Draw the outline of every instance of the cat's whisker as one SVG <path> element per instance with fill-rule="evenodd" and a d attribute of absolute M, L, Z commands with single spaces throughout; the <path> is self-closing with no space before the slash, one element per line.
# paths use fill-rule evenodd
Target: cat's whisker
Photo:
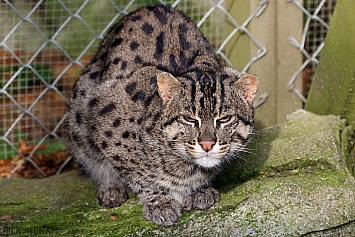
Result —
<path fill-rule="evenodd" d="M 250 154 L 253 155 L 257 157 L 258 155 L 253 152 L 247 150 L 247 149 L 243 149 L 239 152 Z"/>
<path fill-rule="evenodd" d="M 234 156 L 237 158 L 242 160 L 246 162 L 250 162 L 248 160 L 243 157 L 242 156 L 242 155 L 238 153 Z"/>

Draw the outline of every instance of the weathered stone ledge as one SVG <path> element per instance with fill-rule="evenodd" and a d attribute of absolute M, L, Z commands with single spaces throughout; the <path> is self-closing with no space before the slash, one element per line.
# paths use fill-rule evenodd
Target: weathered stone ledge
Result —
<path fill-rule="evenodd" d="M 130 194 L 130 199 L 123 206 L 112 209 L 104 209 L 97 204 L 95 188 L 90 181 L 74 172 L 67 173 L 40 180 L 0 180 L 0 216 L 10 214 L 14 217 L 9 221 L 0 221 L 0 235 L 22 236 L 45 236 L 49 232 L 54 236 L 211 236 L 351 236 L 355 231 L 355 180 L 346 167 L 345 158 L 346 153 L 343 149 L 351 133 L 347 130 L 345 121 L 335 116 L 319 116 L 301 110 L 289 116 L 286 122 L 279 126 L 258 132 L 246 152 L 232 162 L 215 180 L 215 185 L 221 193 L 221 201 L 208 211 L 195 211 L 184 213 L 182 218 L 174 225 L 169 227 L 159 227 L 145 220 L 142 215 L 142 207 L 135 195 Z"/>

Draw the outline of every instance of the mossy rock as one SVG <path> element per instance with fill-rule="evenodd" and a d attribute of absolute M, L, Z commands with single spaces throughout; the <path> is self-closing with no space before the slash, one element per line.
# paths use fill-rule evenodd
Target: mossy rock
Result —
<path fill-rule="evenodd" d="M 13 219 L 0 222 L 0 235 L 11 236 L 325 236 L 352 236 L 355 231 L 355 180 L 346 167 L 345 156 L 342 145 L 349 135 L 346 131 L 345 121 L 335 116 L 319 116 L 303 111 L 298 111 L 288 117 L 287 121 L 280 126 L 257 132 L 252 142 L 244 154 L 230 163 L 221 174 L 216 177 L 214 185 L 221 192 L 221 201 L 207 211 L 197 211 L 185 212 L 175 225 L 168 227 L 159 227 L 144 219 L 142 215 L 142 206 L 134 193 L 129 193 L 130 199 L 120 207 L 109 209 L 99 206 L 96 200 L 96 190 L 91 181 L 81 176 L 75 171 L 39 180 L 26 180 L 20 179 L 0 180 L 0 216 L 11 214 Z"/>

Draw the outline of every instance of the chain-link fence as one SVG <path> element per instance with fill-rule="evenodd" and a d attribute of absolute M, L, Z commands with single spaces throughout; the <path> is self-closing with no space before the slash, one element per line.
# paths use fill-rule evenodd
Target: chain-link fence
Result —
<path fill-rule="evenodd" d="M 298 2 L 294 0 L 287 0 L 292 3 L 304 13 L 304 28 L 302 33 L 301 42 L 298 41 L 291 37 L 289 39 L 290 43 L 301 51 L 303 55 L 303 63 L 291 78 L 287 86 L 295 92 L 305 104 L 311 84 L 311 80 L 317 66 L 321 50 L 324 46 L 325 37 L 329 28 L 329 25 L 337 0 L 305 0 L 303 6 Z M 302 92 L 294 88 L 293 84 L 297 76 L 302 73 L 303 83 L 303 90 Z"/>
<path fill-rule="evenodd" d="M 248 31 L 248 25 L 266 11 L 269 1 L 265 0 L 259 1 L 257 6 L 251 10 L 249 16 L 241 21 L 228 11 L 228 0 L 159 0 L 99 0 L 5 0 L 0 2 L 0 17 L 2 30 L 0 37 L 0 118 L 0 173 L 1 177 L 15 177 L 29 165 L 39 177 L 61 172 L 72 161 L 66 149 L 64 125 L 66 104 L 70 95 L 71 88 L 83 68 L 95 54 L 99 43 L 111 26 L 123 16 L 144 5 L 154 3 L 168 4 L 188 14 L 207 37 L 214 47 L 217 55 L 223 64 L 234 66 L 226 52 L 226 46 L 237 33 L 243 32 L 256 49 L 246 61 L 245 65 L 237 69 L 245 72 L 255 62 L 263 57 L 267 53 L 267 49 L 262 43 L 263 38 L 256 38 Z M 314 71 L 323 42 L 335 4 L 335 0 L 322 1 L 312 0 L 305 1 L 304 7 L 297 1 L 285 0 L 301 10 L 305 17 L 305 25 L 301 43 L 290 37 L 291 45 L 298 47 L 304 56 L 304 63 L 291 79 L 288 86 L 292 85 L 297 75 L 303 72 L 307 77 L 307 84 L 311 75 L 305 69 Z M 294 91 L 305 101 L 308 85 L 304 92 Z M 265 92 L 256 106 L 260 105 L 267 98 Z M 232 30 L 226 29 L 226 20 L 232 26 Z M 312 20 L 323 27 L 320 31 L 318 25 L 312 25 Z"/>

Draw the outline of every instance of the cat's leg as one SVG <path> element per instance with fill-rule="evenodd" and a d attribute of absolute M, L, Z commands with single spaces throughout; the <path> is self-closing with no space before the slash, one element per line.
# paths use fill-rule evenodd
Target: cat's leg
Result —
<path fill-rule="evenodd" d="M 99 171 L 96 178 L 97 181 L 98 199 L 100 205 L 111 208 L 119 206 L 127 200 L 128 196 L 126 192 L 126 185 L 122 181 L 118 171 L 112 164 L 109 160 L 106 159 L 99 165 L 98 169 Z"/>
<path fill-rule="evenodd" d="M 218 192 L 214 188 L 210 187 L 207 188 L 203 189 L 202 189 L 194 193 L 190 196 L 184 197 L 183 204 L 183 210 L 185 211 L 189 211 L 194 209 L 197 210 L 204 210 L 209 208 L 213 206 L 215 202 L 216 204 L 220 199 Z"/>
<path fill-rule="evenodd" d="M 143 209 L 143 214 L 146 219 L 152 221 L 158 225 L 167 226 L 171 225 L 177 221 L 182 214 L 182 208 L 179 202 L 171 195 L 163 191 L 152 190 L 150 189 L 146 189 L 138 195 L 141 201 L 144 204 Z"/>
<path fill-rule="evenodd" d="M 84 152 L 82 149 L 77 149 L 75 153 L 75 157 L 81 168 L 94 182 L 96 185 L 98 193 L 98 200 L 100 205 L 111 208 L 119 206 L 127 200 L 128 196 L 126 192 L 126 186 L 119 175 L 118 171 L 112 164 L 108 159 L 101 157 L 103 156 L 95 151 L 88 151 Z M 88 156 L 90 152 L 90 156 Z"/>

